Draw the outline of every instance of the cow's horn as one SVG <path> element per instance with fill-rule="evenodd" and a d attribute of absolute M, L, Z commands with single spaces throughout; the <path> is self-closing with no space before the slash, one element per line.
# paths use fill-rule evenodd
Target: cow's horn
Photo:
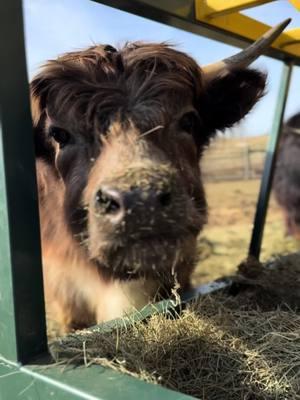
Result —
<path fill-rule="evenodd" d="M 289 18 L 269 30 L 252 44 L 248 47 L 235 55 L 218 62 L 201 67 L 205 77 L 205 78 L 209 80 L 215 76 L 226 73 L 228 71 L 239 68 L 244 68 L 248 66 L 258 58 L 264 51 L 281 33 L 290 22 L 292 18 Z"/>

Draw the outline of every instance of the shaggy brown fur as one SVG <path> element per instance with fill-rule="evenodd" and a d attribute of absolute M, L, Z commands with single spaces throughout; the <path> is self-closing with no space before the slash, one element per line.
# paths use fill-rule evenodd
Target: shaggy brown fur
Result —
<path fill-rule="evenodd" d="M 133 308 L 139 308 L 159 294 L 168 295 L 177 281 L 182 290 L 188 287 L 195 260 L 196 238 L 206 220 L 206 201 L 198 162 L 205 146 L 216 131 L 232 125 L 243 117 L 262 95 L 266 77 L 255 70 L 244 69 L 235 71 L 206 82 L 202 75 L 201 69 L 192 58 L 164 44 L 131 43 L 119 50 L 106 46 L 95 46 L 83 51 L 70 53 L 47 63 L 31 83 L 32 107 L 35 136 L 42 237 L 42 249 L 47 311 L 50 318 L 57 320 L 63 332 L 75 326 L 84 326 L 119 316 Z"/>
<path fill-rule="evenodd" d="M 289 119 L 284 126 L 280 143 L 275 175 L 274 180 L 274 189 L 276 198 L 283 211 L 286 228 L 286 233 L 300 239 L 300 112 Z"/>

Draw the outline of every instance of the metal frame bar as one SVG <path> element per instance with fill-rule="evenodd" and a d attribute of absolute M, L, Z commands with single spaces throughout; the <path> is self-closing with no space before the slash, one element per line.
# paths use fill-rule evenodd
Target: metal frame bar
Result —
<path fill-rule="evenodd" d="M 0 354 L 15 361 L 28 362 L 31 358 L 47 349 L 40 243 L 39 221 L 36 182 L 33 139 L 29 100 L 28 84 L 26 70 L 22 12 L 22 0 L 11 0 L 7 2 L 0 2 L 0 52 L 2 56 L 0 62 L 0 190 L 0 312 L 1 319 L 0 332 Z"/>
<path fill-rule="evenodd" d="M 290 63 L 288 64 L 284 64 L 281 78 L 281 82 L 271 131 L 267 148 L 266 157 L 260 189 L 257 205 L 252 234 L 249 249 L 249 255 L 259 260 L 266 217 L 274 173 L 276 160 L 276 155 L 278 148 L 281 131 L 290 82 L 293 65 L 294 64 Z"/>
<path fill-rule="evenodd" d="M 229 34 L 231 33 L 239 35 L 252 40 L 256 40 L 260 36 L 264 34 L 269 28 L 269 26 L 244 14 L 237 11 L 252 7 L 277 0 L 233 0 L 225 2 L 222 0 L 195 0 L 196 14 L 196 20 L 209 24 L 213 27 L 223 29 Z M 285 30 L 272 44 L 272 48 L 285 52 L 287 57 L 292 57 L 295 59 L 300 57 L 299 37 L 300 33 L 300 29 Z"/>
<path fill-rule="evenodd" d="M 205 3 L 201 4 L 202 7 L 205 8 L 205 15 L 209 18 L 214 18 L 218 16 L 230 14 L 246 9 L 252 8 L 258 6 L 275 1 L 273 0 L 232 0 L 228 1 L 220 0 L 205 0 Z M 199 1 L 202 2 L 202 0 Z"/>
<path fill-rule="evenodd" d="M 39 365 L 32 365 L 23 367 L 15 363 L 0 358 L 0 400 L 52 399 L 59 400 L 81 399 L 92 400 L 130 400 L 134 399 L 145 400 L 155 400 L 159 399 L 170 400 L 190 400 L 195 398 L 164 388 L 159 385 L 150 384 L 138 379 L 99 365 L 92 365 L 88 367 L 60 366 L 43 365 L 44 361 L 42 359 Z"/>
<path fill-rule="evenodd" d="M 300 9 L 300 0 L 289 0 L 290 4 L 291 2 L 293 6 L 299 11 Z"/>
<path fill-rule="evenodd" d="M 150 0 L 91 0 L 97 3 L 99 3 L 133 14 L 178 28 L 196 34 L 234 46 L 244 48 L 261 34 L 267 30 L 268 26 L 243 15 L 239 14 L 235 14 L 209 19 L 202 18 L 202 15 L 197 15 L 202 9 L 202 0 L 162 0 L 158 1 Z M 293 47 L 289 48 L 281 48 L 280 46 L 294 38 L 289 34 L 283 33 L 276 42 L 278 47 L 272 47 L 267 50 L 264 55 L 283 61 L 293 59 L 294 65 L 300 65 L 300 54 L 298 50 L 294 51 Z M 244 26 L 246 26 L 247 35 L 243 36 Z"/>

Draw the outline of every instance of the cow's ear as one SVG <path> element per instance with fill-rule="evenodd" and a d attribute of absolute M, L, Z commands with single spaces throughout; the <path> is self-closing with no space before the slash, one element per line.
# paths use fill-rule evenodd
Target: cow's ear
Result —
<path fill-rule="evenodd" d="M 230 71 L 226 75 L 217 77 L 207 82 L 203 95 L 199 98 L 199 112 L 203 121 L 205 132 L 208 138 L 212 136 L 218 130 L 223 130 L 233 125 L 244 117 L 252 108 L 259 99 L 263 96 L 266 83 L 266 75 L 254 69 L 238 69 L 240 70 Z"/>
<path fill-rule="evenodd" d="M 35 150 L 36 157 L 42 158 L 46 161 L 52 163 L 54 159 L 54 149 L 50 141 L 47 136 L 45 131 L 47 114 L 46 107 L 46 100 L 48 89 L 48 83 L 46 79 L 45 80 L 41 74 L 33 79 L 30 85 L 31 110 L 33 125 L 34 134 Z"/>
<path fill-rule="evenodd" d="M 45 72 L 42 71 L 41 73 L 34 77 L 30 84 L 30 89 L 31 105 L 33 124 L 38 125 L 41 118 L 43 118 L 44 111 L 46 110 L 46 102 L 51 82 L 47 75 L 47 71 Z"/>

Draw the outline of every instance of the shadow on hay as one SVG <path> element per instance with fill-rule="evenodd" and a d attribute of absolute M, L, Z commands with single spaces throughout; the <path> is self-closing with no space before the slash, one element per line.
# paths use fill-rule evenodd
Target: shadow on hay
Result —
<path fill-rule="evenodd" d="M 83 331 L 52 343 L 52 353 L 57 361 L 66 360 L 70 363 L 95 363 L 113 368 L 153 383 L 158 383 L 171 389 L 203 399 L 217 400 L 236 399 L 254 400 L 297 399 L 300 388 L 299 380 L 300 352 L 300 340 L 294 335 L 300 327 L 300 316 L 295 314 L 288 306 L 280 307 L 274 303 L 273 311 L 265 311 L 250 302 L 254 300 L 253 293 L 247 295 L 242 291 L 231 296 L 224 292 L 203 297 L 192 303 L 175 318 L 171 319 L 161 314 L 154 315 L 145 323 L 137 323 L 117 329 L 109 333 Z"/>

